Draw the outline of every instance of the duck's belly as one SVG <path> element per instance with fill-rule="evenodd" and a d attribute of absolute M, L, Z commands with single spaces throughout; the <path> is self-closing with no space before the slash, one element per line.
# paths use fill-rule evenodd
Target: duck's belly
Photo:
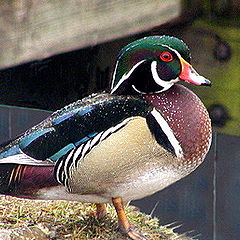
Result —
<path fill-rule="evenodd" d="M 126 126 L 103 141 L 96 147 L 82 160 L 78 164 L 78 166 L 75 170 L 72 166 L 70 177 L 68 184 L 71 192 L 79 195 L 78 200 L 92 202 L 110 202 L 112 197 L 121 197 L 126 201 L 141 198 L 151 194 L 164 188 L 183 177 L 184 173 L 178 170 L 177 166 L 180 160 L 164 149 L 157 143 L 148 128 L 145 119 L 140 117 L 130 120 Z"/>
<path fill-rule="evenodd" d="M 166 187 L 182 178 L 182 175 L 170 170 L 164 170 L 166 171 L 152 172 L 147 173 L 140 178 L 139 178 L 127 183 L 115 184 L 110 187 L 106 188 L 101 187 L 102 192 L 101 193 L 96 190 L 96 192 L 83 193 L 79 192 L 71 193 L 67 192 L 65 187 L 61 185 L 52 187 L 44 188 L 40 189 L 37 193 L 37 199 L 58 200 L 63 200 L 84 202 L 97 203 L 111 203 L 113 197 L 120 197 L 126 202 L 133 200 L 139 199 L 152 194 L 165 188 Z"/>
<path fill-rule="evenodd" d="M 108 201 L 111 201 L 111 197 L 116 197 L 120 196 L 123 200 L 127 202 L 128 201 L 139 199 L 152 194 L 165 188 L 171 184 L 177 181 L 183 177 L 181 174 L 169 169 L 156 169 L 156 171 L 151 171 L 146 173 L 142 176 L 133 180 L 132 182 L 129 182 L 125 184 L 120 184 L 119 186 L 115 186 L 113 190 L 110 194 L 106 195 L 108 197 Z"/>

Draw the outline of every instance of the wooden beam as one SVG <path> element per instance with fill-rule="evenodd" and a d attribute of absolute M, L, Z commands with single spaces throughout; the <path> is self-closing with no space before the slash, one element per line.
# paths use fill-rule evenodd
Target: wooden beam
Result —
<path fill-rule="evenodd" d="M 13 0 L 11 1 L 1 1 L 0 8 L 0 68 L 2 68 L 33 60 L 44 58 L 54 54 L 94 45 L 114 39 L 130 35 L 147 30 L 166 22 L 180 15 L 180 0 L 153 0 L 149 1 L 141 0 L 81 0 L 77 1 L 49 0 L 42 1 L 34 0 Z"/>

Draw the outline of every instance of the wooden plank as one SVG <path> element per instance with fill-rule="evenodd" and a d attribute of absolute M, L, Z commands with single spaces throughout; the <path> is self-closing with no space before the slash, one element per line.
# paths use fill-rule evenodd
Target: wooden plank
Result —
<path fill-rule="evenodd" d="M 35 0 L 14 0 L 10 1 L 0 1 L 0 68 L 19 64 L 28 61 L 47 57 L 54 54 L 94 45 L 110 40 L 133 34 L 150 29 L 176 17 L 180 15 L 180 0 L 154 0 L 150 1 L 140 0 L 82 0 L 78 1 L 48 0 L 43 1 Z"/>

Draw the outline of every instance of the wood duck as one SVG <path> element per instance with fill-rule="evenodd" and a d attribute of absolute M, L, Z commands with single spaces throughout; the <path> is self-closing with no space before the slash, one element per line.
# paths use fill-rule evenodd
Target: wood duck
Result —
<path fill-rule="evenodd" d="M 116 210 L 120 229 L 132 239 L 147 239 L 131 227 L 125 214 L 123 203 L 150 195 L 168 186 L 189 174 L 199 166 L 204 159 L 209 149 L 211 141 L 211 124 L 206 108 L 197 96 L 185 87 L 176 83 L 181 80 L 198 85 L 210 85 L 210 81 L 199 75 L 190 64 L 190 51 L 186 44 L 177 38 L 166 36 L 151 36 L 134 41 L 122 49 L 119 53 L 113 75 L 110 93 L 95 94 L 73 103 L 55 112 L 43 121 L 16 138 L 0 145 L 0 193 L 20 197 L 35 199 L 57 199 L 96 203 L 98 217 L 106 215 L 104 203 L 112 202 Z"/>

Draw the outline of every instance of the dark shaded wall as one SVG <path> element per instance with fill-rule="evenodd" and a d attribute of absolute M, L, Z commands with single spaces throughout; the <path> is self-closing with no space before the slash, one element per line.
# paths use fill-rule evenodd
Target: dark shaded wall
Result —
<path fill-rule="evenodd" d="M 95 85 L 91 81 L 95 76 L 95 68 L 94 68 L 96 56 L 98 52 L 98 48 L 96 47 L 71 52 L 32 62 L 6 69 L 0 71 L 1 86 L 0 91 L 0 104 L 4 104 L 18 106 L 31 107 L 50 110 L 55 110 L 67 104 L 83 97 L 93 90 L 91 86 Z"/>

